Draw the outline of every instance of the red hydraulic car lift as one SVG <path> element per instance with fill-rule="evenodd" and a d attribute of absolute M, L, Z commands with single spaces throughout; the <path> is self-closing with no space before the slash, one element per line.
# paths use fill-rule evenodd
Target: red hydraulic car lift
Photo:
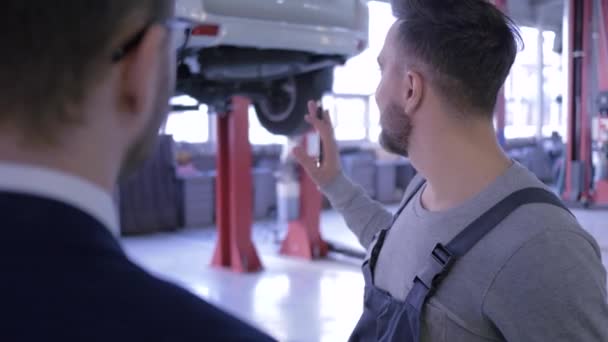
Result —
<path fill-rule="evenodd" d="M 302 170 L 300 173 L 300 217 L 296 220 L 289 223 L 286 239 L 282 242 L 281 254 L 296 257 L 312 260 L 326 257 L 329 249 L 328 245 L 321 236 L 320 229 L 320 215 L 322 207 L 322 196 L 313 180 Z M 303 142 L 305 151 L 308 137 L 305 137 Z"/>
<path fill-rule="evenodd" d="M 596 136 L 594 137 L 596 144 L 596 148 L 602 149 L 605 160 L 600 160 L 600 163 L 605 163 L 608 158 L 608 110 L 607 112 L 608 103 L 606 103 L 608 92 L 608 3 L 602 0 L 598 5 L 596 2 L 596 15 L 598 19 L 599 35 L 598 43 L 596 47 L 599 51 L 597 65 L 598 69 L 597 73 L 598 77 L 598 92 L 602 94 L 603 104 L 600 109 L 600 113 L 594 113 L 597 115 Z M 604 174 L 595 181 L 593 196 L 594 205 L 600 207 L 608 207 L 608 172 L 604 170 Z M 608 167 L 608 165 L 603 165 L 603 168 Z"/>
<path fill-rule="evenodd" d="M 593 160 L 594 138 L 592 132 L 592 124 L 595 119 L 600 127 L 608 118 L 601 118 L 592 103 L 598 100 L 596 96 L 603 91 L 608 91 L 608 37 L 606 33 L 608 29 L 606 20 L 600 20 L 608 17 L 608 5 L 607 1 L 596 2 L 592 0 L 567 0 L 569 11 L 568 50 L 563 52 L 568 54 L 569 85 L 568 90 L 568 141 L 566 155 L 566 173 L 563 197 L 569 204 L 580 205 L 587 207 L 594 206 L 603 207 L 608 206 L 608 179 L 595 181 L 593 173 Z M 597 44 L 591 39 L 595 31 L 598 35 Z M 598 94 L 594 94 L 593 84 L 597 85 Z M 604 144 L 608 142 L 595 141 Z"/>
<path fill-rule="evenodd" d="M 250 102 L 246 98 L 233 97 L 228 114 L 218 115 L 218 136 L 216 198 L 216 209 L 218 233 L 218 241 L 212 262 L 213 266 L 229 268 L 236 272 L 254 272 L 263 269 L 251 237 L 253 199 L 251 195 L 253 193 L 251 168 L 252 162 L 252 154 L 248 134 L 248 111 Z"/>

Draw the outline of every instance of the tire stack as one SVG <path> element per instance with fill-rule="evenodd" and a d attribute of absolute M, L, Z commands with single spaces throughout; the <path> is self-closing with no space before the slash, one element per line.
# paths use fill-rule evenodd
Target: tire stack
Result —
<path fill-rule="evenodd" d="M 181 203 L 174 159 L 173 140 L 172 136 L 161 136 L 151 157 L 132 177 L 120 183 L 120 197 L 119 204 L 122 233 L 126 235 L 152 233 L 164 231 L 174 231 L 180 227 L 180 209 Z"/>

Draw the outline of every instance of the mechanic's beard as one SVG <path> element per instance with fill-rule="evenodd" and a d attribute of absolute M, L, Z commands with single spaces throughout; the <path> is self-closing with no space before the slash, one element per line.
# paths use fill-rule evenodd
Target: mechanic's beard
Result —
<path fill-rule="evenodd" d="M 409 156 L 409 144 L 413 127 L 411 120 L 402 108 L 394 104 L 390 104 L 381 116 L 381 123 L 382 131 L 379 140 L 382 147 L 388 152 L 407 157 Z"/>
<path fill-rule="evenodd" d="M 156 103 L 154 107 L 154 112 L 150 121 L 140 137 L 129 147 L 125 157 L 121 166 L 121 170 L 119 176 L 119 181 L 122 181 L 133 175 L 147 160 L 155 149 L 158 139 L 160 127 L 166 119 L 169 112 L 169 101 L 172 87 L 172 83 L 169 80 L 169 75 L 165 74 L 161 79 L 158 88 L 156 99 Z"/>

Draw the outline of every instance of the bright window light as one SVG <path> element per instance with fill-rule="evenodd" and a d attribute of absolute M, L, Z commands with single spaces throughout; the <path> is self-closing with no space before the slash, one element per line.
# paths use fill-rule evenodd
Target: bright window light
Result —
<path fill-rule="evenodd" d="M 532 137 L 536 136 L 538 131 L 537 127 L 539 123 L 539 105 L 538 84 L 539 72 L 538 68 L 539 42 L 539 30 L 531 27 L 520 27 L 521 34 L 524 44 L 524 50 L 519 53 L 509 76 L 505 84 L 506 110 L 506 117 L 505 138 L 510 139 Z M 550 136 L 554 131 L 561 134 L 566 132 L 566 110 L 558 99 L 563 93 L 563 80 L 561 56 L 553 50 L 556 38 L 556 33 L 549 31 L 542 32 L 543 44 L 542 50 L 544 62 L 543 70 L 544 86 L 543 124 L 542 131 L 543 136 Z"/>
<path fill-rule="evenodd" d="M 175 112 L 170 114 L 166 122 L 165 133 L 173 136 L 174 140 L 178 142 L 195 143 L 204 143 L 209 141 L 209 119 L 206 106 L 201 106 L 199 111 Z"/>
<path fill-rule="evenodd" d="M 385 3 L 374 1 L 368 4 L 370 11 L 369 38 L 369 45 L 368 49 L 358 56 L 349 60 L 345 66 L 336 68 L 335 72 L 334 93 L 357 94 L 368 95 L 374 93 L 381 77 L 377 63 L 377 58 L 384 44 L 386 35 L 395 20 L 389 3 Z"/>
<path fill-rule="evenodd" d="M 183 96 L 174 97 L 170 100 L 171 105 L 192 106 L 196 106 L 198 103 L 198 101 L 191 97 L 186 95 L 181 95 Z"/>
<path fill-rule="evenodd" d="M 370 109 L 369 116 L 370 114 L 369 126 L 370 124 L 369 131 L 369 137 L 370 141 L 375 143 L 379 142 L 379 137 L 381 133 L 380 118 L 380 111 L 375 101 L 372 99 L 370 102 Z"/>
<path fill-rule="evenodd" d="M 353 141 L 364 140 L 366 137 L 366 127 L 365 123 L 366 109 L 366 103 L 360 99 L 349 99 L 337 98 L 335 102 L 336 113 L 335 130 L 336 139 L 343 141 Z"/>
<path fill-rule="evenodd" d="M 258 145 L 267 145 L 278 144 L 283 145 L 287 143 L 287 138 L 283 136 L 274 135 L 264 128 L 259 121 L 254 107 L 250 105 L 249 112 L 249 139 L 251 144 Z"/>

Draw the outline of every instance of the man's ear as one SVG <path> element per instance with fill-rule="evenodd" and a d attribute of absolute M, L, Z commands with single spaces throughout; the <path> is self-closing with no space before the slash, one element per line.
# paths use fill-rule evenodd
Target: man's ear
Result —
<path fill-rule="evenodd" d="M 413 113 L 417 110 L 421 103 L 423 98 L 424 92 L 424 88 L 422 75 L 415 71 L 408 71 L 406 74 L 405 85 L 404 102 L 404 106 L 406 113 Z"/>
<path fill-rule="evenodd" d="M 120 113 L 131 116 L 128 120 L 136 119 L 139 120 L 143 119 L 147 121 L 149 115 L 151 115 L 157 93 L 158 82 L 160 75 L 160 67 L 163 56 L 162 49 L 166 34 L 164 29 L 159 26 L 152 26 L 145 34 L 140 44 L 121 62 L 120 71 L 121 76 L 120 81 Z M 132 116 L 144 116 L 143 118 L 135 118 Z"/>

